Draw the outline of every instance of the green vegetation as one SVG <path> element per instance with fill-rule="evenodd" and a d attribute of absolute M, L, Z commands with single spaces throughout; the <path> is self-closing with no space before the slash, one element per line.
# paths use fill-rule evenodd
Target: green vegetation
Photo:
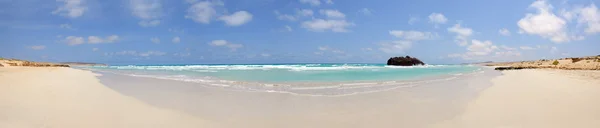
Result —
<path fill-rule="evenodd" d="M 551 64 L 556 65 L 558 65 L 560 63 L 556 60 Z"/>

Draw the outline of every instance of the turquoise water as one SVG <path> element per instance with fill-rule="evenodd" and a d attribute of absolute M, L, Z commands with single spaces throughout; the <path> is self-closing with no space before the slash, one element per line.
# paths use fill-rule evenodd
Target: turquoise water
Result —
<path fill-rule="evenodd" d="M 401 67 L 403 66 L 388 66 L 384 64 L 273 64 L 245 65 L 241 64 L 233 65 L 215 64 L 217 65 L 148 65 L 108 66 L 88 67 L 92 70 L 114 72 L 112 73 L 127 74 L 137 76 L 146 76 L 170 78 L 185 80 L 193 80 L 197 81 L 208 80 L 225 80 L 255 82 L 341 82 L 364 81 L 401 80 L 405 80 L 431 76 L 446 75 L 465 73 L 474 71 L 480 68 L 476 66 L 460 65 L 437 65 L 415 66 Z"/>
<path fill-rule="evenodd" d="M 311 96 L 342 96 L 391 90 L 401 88 L 410 88 L 435 83 L 446 85 L 448 81 L 460 81 L 464 78 L 474 78 L 483 74 L 485 70 L 478 66 L 460 65 L 433 65 L 401 67 L 397 66 L 389 66 L 382 64 L 261 64 L 245 65 L 241 64 L 229 65 L 220 64 L 218 65 L 142 65 L 112 66 L 80 67 L 84 69 L 89 70 L 108 75 L 116 74 L 139 77 L 170 80 L 199 83 L 195 85 L 201 86 L 234 90 L 239 91 L 282 93 Z"/>

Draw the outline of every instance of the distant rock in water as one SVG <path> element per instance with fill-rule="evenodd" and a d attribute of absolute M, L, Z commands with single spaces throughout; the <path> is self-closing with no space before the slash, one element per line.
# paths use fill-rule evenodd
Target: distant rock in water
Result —
<path fill-rule="evenodd" d="M 422 61 L 416 58 L 408 56 L 404 56 L 406 57 L 393 57 L 389 59 L 388 58 L 387 65 L 402 66 L 407 66 L 422 65 L 426 65 Z"/>

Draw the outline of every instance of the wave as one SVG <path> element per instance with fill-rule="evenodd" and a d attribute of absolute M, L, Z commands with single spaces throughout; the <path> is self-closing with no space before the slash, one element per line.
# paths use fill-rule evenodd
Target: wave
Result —
<path fill-rule="evenodd" d="M 217 72 L 220 70 L 277 70 L 300 71 L 317 71 L 338 70 L 369 69 L 373 71 L 377 71 L 381 69 L 398 69 L 421 68 L 434 68 L 447 67 L 451 65 L 433 65 L 411 66 L 390 66 L 379 64 L 293 64 L 291 65 L 194 65 L 172 66 L 138 66 L 134 65 L 122 66 L 99 66 L 98 68 L 114 69 L 131 70 L 159 70 L 182 71 L 207 72 Z"/>
<path fill-rule="evenodd" d="M 454 80 L 463 77 L 476 75 L 485 72 L 481 68 L 472 72 L 468 73 L 449 74 L 445 77 L 440 77 L 433 79 L 389 81 L 374 81 L 352 82 L 338 82 L 334 83 L 330 82 L 311 82 L 289 83 L 282 84 L 270 83 L 247 82 L 217 79 L 210 77 L 191 76 L 185 75 L 168 75 L 162 74 L 158 75 L 144 74 L 138 74 L 141 72 L 124 72 L 120 70 L 92 70 L 98 72 L 110 73 L 130 76 L 135 77 L 140 77 L 188 82 L 201 83 L 197 85 L 209 87 L 230 89 L 236 91 L 258 92 L 279 93 L 283 93 L 295 95 L 310 96 L 343 96 L 392 90 L 399 88 L 408 88 L 430 83 Z M 176 69 L 181 69 L 187 66 L 145 66 L 144 68 L 151 67 L 155 69 L 165 67 L 178 67 Z M 188 67 L 215 67 L 212 65 L 193 65 Z M 128 67 L 139 68 L 144 66 L 121 66 L 124 67 Z M 282 66 L 280 65 L 269 65 L 273 67 L 284 67 L 289 65 Z M 228 67 L 227 65 L 217 65 L 216 67 Z M 436 65 L 428 67 L 441 67 Z M 385 66 L 380 66 L 380 68 L 385 68 Z M 238 64 L 234 66 L 241 67 Z M 426 66 L 418 67 L 419 68 L 423 68 Z M 337 68 L 344 68 L 342 67 L 334 67 Z"/>

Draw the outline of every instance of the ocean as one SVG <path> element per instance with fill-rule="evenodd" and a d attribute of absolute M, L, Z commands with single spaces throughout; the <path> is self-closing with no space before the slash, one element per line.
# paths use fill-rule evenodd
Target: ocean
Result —
<path fill-rule="evenodd" d="M 342 95 L 385 90 L 403 87 L 407 87 L 416 86 L 422 83 L 455 79 L 463 75 L 481 73 L 482 67 L 469 65 L 434 65 L 412 66 L 388 66 L 384 64 L 208 64 L 201 64 L 199 65 L 135 65 L 78 67 L 84 69 L 89 70 L 103 74 L 111 74 L 124 75 L 136 77 L 143 77 L 181 81 L 199 83 L 198 85 L 247 91 L 277 92 L 297 94 L 318 95 Z"/>

